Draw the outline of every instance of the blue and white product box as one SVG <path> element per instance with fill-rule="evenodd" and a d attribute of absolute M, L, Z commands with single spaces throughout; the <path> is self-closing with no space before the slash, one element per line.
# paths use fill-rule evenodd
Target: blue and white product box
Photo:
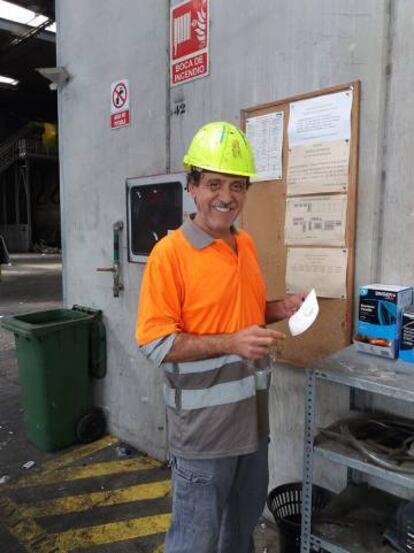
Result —
<path fill-rule="evenodd" d="M 414 363 L 414 305 L 411 305 L 403 310 L 402 317 L 401 329 L 400 342 L 400 348 L 399 357 L 404 361 Z"/>
<path fill-rule="evenodd" d="M 358 335 L 353 339 L 358 350 L 391 358 L 398 357 L 402 309 L 412 303 L 413 295 L 412 287 L 378 284 L 376 283 L 360 287 L 359 305 Z"/>

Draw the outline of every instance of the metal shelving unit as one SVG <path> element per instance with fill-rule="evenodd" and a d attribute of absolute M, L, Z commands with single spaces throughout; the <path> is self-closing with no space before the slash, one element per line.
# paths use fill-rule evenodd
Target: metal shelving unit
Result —
<path fill-rule="evenodd" d="M 311 530 L 313 469 L 316 456 L 324 458 L 365 474 L 381 478 L 392 483 L 414 490 L 414 476 L 391 471 L 368 462 L 352 448 L 320 436 L 315 444 L 316 381 L 323 380 L 338 383 L 355 389 L 373 393 L 409 402 L 414 402 L 414 365 L 397 360 L 384 359 L 357 352 L 352 345 L 317 363 L 306 371 L 305 429 L 304 446 L 301 545 L 301 553 L 309 553 L 311 547 L 318 548 L 334 553 L 369 553 L 348 528 L 338 528 L 334 531 L 327 531 L 326 525 L 318 525 L 313 535 Z M 391 548 L 383 547 L 381 551 L 395 551 Z"/>

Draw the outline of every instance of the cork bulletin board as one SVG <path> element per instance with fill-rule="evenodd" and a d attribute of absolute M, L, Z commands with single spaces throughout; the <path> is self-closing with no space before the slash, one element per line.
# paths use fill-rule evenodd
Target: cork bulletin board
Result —
<path fill-rule="evenodd" d="M 299 336 L 293 337 L 289 334 L 287 322 L 276 323 L 273 327 L 285 332 L 289 338 L 278 346 L 278 359 L 301 368 L 312 362 L 344 347 L 351 342 L 353 311 L 354 261 L 358 160 L 360 81 L 349 83 L 241 110 L 242 128 L 251 127 L 255 118 L 262 121 L 269 114 L 280 114 L 284 131 L 280 133 L 280 162 L 279 173 L 271 175 L 251 184 L 242 216 L 241 225 L 254 238 L 266 283 L 268 301 L 283 299 L 287 294 L 288 255 L 305 255 L 317 251 L 324 253 L 326 248 L 345 256 L 340 278 L 343 289 L 339 293 L 317 292 L 320 309 L 318 319 L 308 331 Z M 346 163 L 342 160 L 342 187 L 334 186 L 325 190 L 310 186 L 307 191 L 306 176 L 301 180 L 306 184 L 295 188 L 294 163 L 300 168 L 300 164 L 296 161 L 301 150 L 293 147 L 293 135 L 288 119 L 293 116 L 293 108 L 341 97 L 341 93 L 349 98 L 349 134 L 343 144 L 347 149 Z M 287 243 L 286 234 L 291 227 L 285 226 L 288 204 L 298 203 L 303 197 L 312 203 L 329 200 L 345 206 L 342 223 L 343 229 L 342 242 L 334 245 L 323 243 Z M 320 275 L 319 284 L 323 287 L 324 282 L 329 283 L 329 276 Z M 313 165 L 313 181 L 319 169 Z"/>

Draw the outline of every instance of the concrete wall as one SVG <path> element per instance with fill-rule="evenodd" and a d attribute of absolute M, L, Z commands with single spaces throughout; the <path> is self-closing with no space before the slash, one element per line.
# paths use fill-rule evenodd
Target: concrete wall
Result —
<path fill-rule="evenodd" d="M 159 372 L 153 369 L 136 350 L 133 336 L 136 302 L 143 266 L 128 263 L 125 240 L 122 251 L 125 290 L 118 299 L 112 297 L 110 273 L 97 273 L 95 268 L 112 265 L 112 222 L 126 219 L 124 178 L 181 169 L 181 158 L 192 135 L 202 123 L 223 118 L 238 124 L 240 109 L 357 79 L 362 82 L 359 182 L 356 261 L 356 285 L 374 281 L 412 283 L 414 256 L 410 243 L 414 228 L 410 157 L 414 143 L 409 127 L 414 115 L 412 58 L 414 5 L 410 0 L 261 0 L 258 4 L 243 0 L 211 0 L 210 76 L 170 89 L 168 83 L 169 3 L 161 0 L 125 0 L 121 6 L 109 0 L 58 0 L 58 65 L 64 65 L 74 77 L 59 93 L 64 274 L 64 295 L 66 304 L 79 303 L 102 308 L 107 320 L 110 372 L 98 391 L 99 402 L 107 408 L 111 431 L 150 453 L 162 457 L 165 452 L 164 413 L 161 397 Z M 282 366 L 271 396 L 272 434 L 271 467 L 272 484 L 301 478 L 304 373 Z M 129 128 L 112 131 L 108 128 L 110 83 L 120 77 L 130 78 L 132 123 Z M 330 420 L 346 410 L 349 398 L 343 390 L 334 388 L 321 392 L 323 420 Z M 177 103 L 186 102 L 186 114 L 177 116 L 168 113 Z"/>
<path fill-rule="evenodd" d="M 125 177 L 165 172 L 167 163 L 166 134 L 168 5 L 163 0 L 125 0 L 121 6 L 118 2 L 95 0 L 89 1 L 57 2 L 58 26 L 58 64 L 66 67 L 73 79 L 59 94 L 62 224 L 62 238 L 64 273 L 64 301 L 70 307 L 74 302 L 104 310 L 108 340 L 108 375 L 98 389 L 99 401 L 106 408 L 112 432 L 157 456 L 164 456 L 164 411 L 162 407 L 160 376 L 137 352 L 134 337 L 135 316 L 139 285 L 143 266 L 127 263 L 126 240 L 122 241 L 122 260 L 125 290 L 118 299 L 112 296 L 112 273 L 96 272 L 97 267 L 111 267 L 113 257 L 113 223 L 118 220 L 126 222 Z M 126 76 L 130 79 L 132 124 L 128 128 L 113 130 L 109 129 L 110 83 Z"/>

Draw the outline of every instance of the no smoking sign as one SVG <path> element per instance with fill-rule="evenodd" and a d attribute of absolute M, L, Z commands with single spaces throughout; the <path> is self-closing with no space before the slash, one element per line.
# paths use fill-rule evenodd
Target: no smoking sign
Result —
<path fill-rule="evenodd" d="M 129 79 L 121 79 L 111 84 L 111 115 L 110 120 L 112 129 L 128 126 L 130 121 L 129 100 Z"/>

